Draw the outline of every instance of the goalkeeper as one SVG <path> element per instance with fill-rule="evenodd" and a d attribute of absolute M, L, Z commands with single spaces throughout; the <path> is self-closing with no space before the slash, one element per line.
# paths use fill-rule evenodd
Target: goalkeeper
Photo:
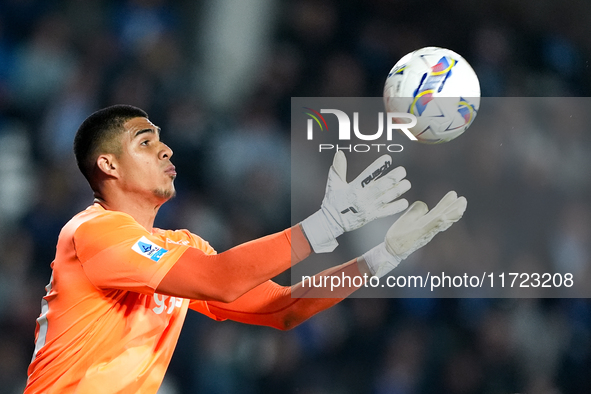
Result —
<path fill-rule="evenodd" d="M 35 349 L 29 369 L 25 393 L 156 393 L 168 366 L 189 308 L 217 320 L 229 319 L 246 323 L 289 329 L 351 294 L 356 288 L 339 288 L 327 299 L 324 289 L 305 289 L 312 298 L 292 298 L 292 294 L 303 294 L 302 284 L 284 287 L 269 280 L 311 254 L 332 251 L 337 245 L 336 238 L 344 232 L 354 230 L 375 219 L 398 213 L 408 208 L 408 201 L 398 198 L 411 187 L 402 166 L 386 172 L 391 165 L 389 155 L 379 158 L 350 183 L 346 183 L 346 162 L 343 152 L 338 152 L 329 171 L 326 194 L 319 211 L 290 229 L 243 244 L 219 254 L 204 240 L 186 230 L 164 230 L 152 227 L 160 207 L 175 194 L 174 183 L 176 171 L 171 162 L 172 151 L 160 139 L 160 129 L 151 122 L 145 112 L 132 106 L 117 105 L 95 112 L 82 123 L 75 137 L 74 150 L 78 165 L 94 192 L 94 204 L 71 219 L 60 232 L 50 280 L 35 330 Z M 431 212 L 422 202 L 415 203 L 392 226 L 382 243 L 359 258 L 324 271 L 317 275 L 384 275 L 411 253 L 461 217 L 467 202 L 450 191 Z"/>

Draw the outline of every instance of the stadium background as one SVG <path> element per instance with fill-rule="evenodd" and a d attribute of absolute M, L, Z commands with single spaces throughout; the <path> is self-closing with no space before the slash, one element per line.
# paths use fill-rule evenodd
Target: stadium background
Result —
<path fill-rule="evenodd" d="M 483 96 L 590 96 L 591 4 L 585 1 L 505 0 L 495 2 L 366 0 L 238 0 L 165 2 L 160 0 L 86 1 L 1 0 L 0 5 L 0 393 L 21 393 L 33 348 L 33 333 L 59 230 L 70 217 L 91 203 L 90 192 L 75 166 L 70 144 L 78 124 L 94 109 L 118 102 L 141 106 L 163 130 L 163 138 L 175 152 L 178 196 L 159 212 L 158 227 L 187 228 L 209 240 L 217 250 L 290 226 L 289 153 L 290 96 L 379 96 L 386 73 L 400 56 L 421 46 L 438 45 L 454 49 L 469 60 L 479 75 Z M 515 393 L 582 393 L 591 391 L 591 306 L 588 300 L 510 299 L 349 299 L 289 332 L 209 320 L 198 314 L 189 315 L 161 393 Z M 528 129 L 521 148 L 475 157 L 466 152 L 466 172 L 456 175 L 466 194 L 478 195 L 477 201 L 491 201 L 507 187 L 523 187 L 523 206 L 536 207 L 518 219 L 538 231 L 524 232 L 520 226 L 499 229 L 494 220 L 506 207 L 469 221 L 482 224 L 461 244 L 494 261 L 506 258 L 540 261 L 550 266 L 566 262 L 587 267 L 591 257 L 591 226 L 588 122 L 555 135 Z M 413 185 L 431 185 L 433 162 L 414 163 Z M 432 255 L 451 255 L 444 242 L 429 245 Z M 455 158 L 437 157 L 439 169 Z M 461 182 L 464 174 L 480 182 Z"/>

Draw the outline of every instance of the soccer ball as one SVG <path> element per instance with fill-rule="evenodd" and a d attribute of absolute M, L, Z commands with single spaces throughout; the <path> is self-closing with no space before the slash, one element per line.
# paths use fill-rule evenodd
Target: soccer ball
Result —
<path fill-rule="evenodd" d="M 405 55 L 397 62 L 388 75 L 385 83 L 383 96 L 386 112 L 411 113 L 417 118 L 417 125 L 408 129 L 420 142 L 430 144 L 447 142 L 461 135 L 472 123 L 478 111 L 480 102 L 480 88 L 478 79 L 473 69 L 463 57 L 451 50 L 437 47 L 426 47 Z M 397 123 L 409 123 L 409 119 L 400 119 Z"/>

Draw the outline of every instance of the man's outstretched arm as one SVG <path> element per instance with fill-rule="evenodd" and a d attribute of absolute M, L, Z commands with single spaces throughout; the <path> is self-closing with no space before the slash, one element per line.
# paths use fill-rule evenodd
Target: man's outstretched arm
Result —
<path fill-rule="evenodd" d="M 196 248 L 188 248 L 164 277 L 156 289 L 157 293 L 192 299 L 231 302 L 250 290 L 285 271 L 294 264 L 309 256 L 311 249 L 299 224 L 287 230 L 251 241 L 244 243 L 219 254 L 208 255 Z"/>
<path fill-rule="evenodd" d="M 365 281 L 340 281 L 343 285 L 339 287 L 314 287 L 310 283 L 322 283 L 325 277 L 353 277 L 366 275 L 382 277 L 397 266 L 399 262 L 421 247 L 425 245 L 438 233 L 444 231 L 461 218 L 466 208 L 466 198 L 457 196 L 456 192 L 448 192 L 430 212 L 423 202 L 417 201 L 389 229 L 383 242 L 360 257 L 342 265 L 325 270 L 314 276 L 311 282 L 302 282 L 290 287 L 281 286 L 271 281 L 267 281 L 231 303 L 208 302 L 210 311 L 219 318 L 235 320 L 244 323 L 269 326 L 284 330 L 292 328 L 319 312 L 336 304 L 359 288 L 352 284 L 357 283 L 365 283 Z"/>
<path fill-rule="evenodd" d="M 325 196 L 318 211 L 291 229 L 240 245 L 218 255 L 208 255 L 195 248 L 188 249 L 164 277 L 156 289 L 158 293 L 186 298 L 230 302 L 257 286 L 286 270 L 309 254 L 313 250 L 317 253 L 332 251 L 337 245 L 336 238 L 345 232 L 354 230 L 375 219 L 395 214 L 405 209 L 408 205 L 406 199 L 397 199 L 410 188 L 410 182 L 404 179 L 406 172 L 403 167 L 393 168 L 391 156 L 384 155 L 373 162 L 350 183 L 346 182 L 347 162 L 343 152 L 338 150 L 329 171 Z M 295 259 L 290 255 L 296 253 Z M 293 235 L 293 246 L 291 241 Z"/>

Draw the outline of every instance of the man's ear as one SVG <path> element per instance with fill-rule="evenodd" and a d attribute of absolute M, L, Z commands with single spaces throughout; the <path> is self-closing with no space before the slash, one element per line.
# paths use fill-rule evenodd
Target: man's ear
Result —
<path fill-rule="evenodd" d="M 97 167 L 99 171 L 108 176 L 114 177 L 118 177 L 118 164 L 116 158 L 113 154 L 102 154 L 97 157 Z"/>

